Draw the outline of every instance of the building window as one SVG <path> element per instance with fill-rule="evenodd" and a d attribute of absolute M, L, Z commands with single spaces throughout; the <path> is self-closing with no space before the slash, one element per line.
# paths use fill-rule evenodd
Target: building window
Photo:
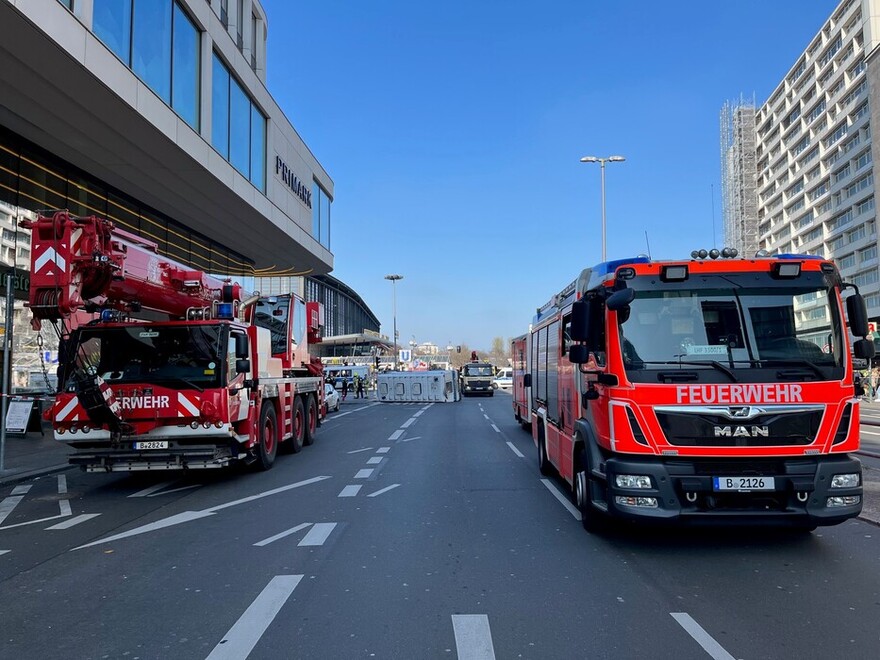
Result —
<path fill-rule="evenodd" d="M 199 62 L 200 34 L 188 15 L 183 11 L 179 4 L 174 4 L 172 60 L 172 106 L 179 116 L 197 131 L 199 126 L 199 93 L 200 69 Z"/>
<path fill-rule="evenodd" d="M 94 0 L 93 29 L 96 36 L 122 60 L 145 83 L 188 124 L 198 131 L 199 123 L 199 32 L 180 4 L 169 0 Z"/>
<path fill-rule="evenodd" d="M 243 24 L 244 18 L 244 0 L 237 0 L 237 8 L 236 41 L 239 51 L 243 51 L 243 32 L 244 28 Z"/>
<path fill-rule="evenodd" d="M 331 226 L 330 213 L 332 201 L 326 191 L 315 181 L 313 184 L 313 198 L 314 202 L 313 209 L 313 237 L 322 245 L 330 250 L 330 234 Z"/>
<path fill-rule="evenodd" d="M 220 19 L 222 24 L 224 28 L 228 29 L 228 0 L 220 0 Z"/>
<path fill-rule="evenodd" d="M 127 65 L 131 63 L 131 39 L 132 0 L 94 0 L 93 11 L 93 31 L 96 36 Z"/>
<path fill-rule="evenodd" d="M 250 57 L 251 68 L 256 71 L 257 65 L 257 56 L 256 54 L 258 49 L 257 34 L 257 30 L 258 20 L 257 16 L 253 15 L 251 17 L 251 53 Z"/>
<path fill-rule="evenodd" d="M 73 11 L 73 0 L 58 0 L 60 4 L 61 4 L 68 9 L 68 10 Z"/>
<path fill-rule="evenodd" d="M 254 103 L 215 52 L 213 56 L 212 105 L 212 143 L 219 153 L 260 190 L 265 191 L 266 118 Z"/>

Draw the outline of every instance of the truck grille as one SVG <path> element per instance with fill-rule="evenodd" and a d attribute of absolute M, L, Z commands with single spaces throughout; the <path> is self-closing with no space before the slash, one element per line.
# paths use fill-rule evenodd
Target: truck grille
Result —
<path fill-rule="evenodd" d="M 824 414 L 822 408 L 783 412 L 768 406 L 759 413 L 739 419 L 734 415 L 713 413 L 708 408 L 686 413 L 681 408 L 674 410 L 657 410 L 658 421 L 668 443 L 674 446 L 732 447 L 785 446 L 813 444 Z"/>

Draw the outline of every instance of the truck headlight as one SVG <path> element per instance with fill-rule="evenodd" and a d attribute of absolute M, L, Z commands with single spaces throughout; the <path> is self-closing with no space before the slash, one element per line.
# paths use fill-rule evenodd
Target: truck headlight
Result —
<path fill-rule="evenodd" d="M 849 473 L 845 474 L 841 474 L 833 475 L 830 487 L 833 488 L 849 488 L 858 487 L 860 484 L 860 477 L 859 473 Z"/>
<path fill-rule="evenodd" d="M 651 480 L 649 476 L 645 475 L 616 475 L 615 480 L 617 488 L 640 489 L 648 489 L 652 488 Z"/>

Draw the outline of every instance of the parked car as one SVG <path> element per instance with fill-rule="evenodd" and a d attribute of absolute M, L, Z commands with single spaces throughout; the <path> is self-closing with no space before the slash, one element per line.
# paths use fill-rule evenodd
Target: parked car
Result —
<path fill-rule="evenodd" d="M 513 384 L 512 368 L 501 368 L 492 380 L 492 387 L 495 389 L 501 388 L 506 389 L 512 388 Z"/>
<path fill-rule="evenodd" d="M 340 404 L 340 395 L 332 383 L 325 383 L 325 390 L 324 395 L 327 411 L 338 411 Z"/>

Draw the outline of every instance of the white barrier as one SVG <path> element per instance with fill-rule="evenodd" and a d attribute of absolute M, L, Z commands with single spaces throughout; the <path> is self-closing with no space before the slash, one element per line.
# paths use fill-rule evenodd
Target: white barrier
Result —
<path fill-rule="evenodd" d="M 430 371 L 396 372 L 382 373 L 378 375 L 378 382 L 377 399 L 381 402 L 453 402 L 461 399 L 458 381 L 456 373 L 451 370 L 432 370 Z"/>

